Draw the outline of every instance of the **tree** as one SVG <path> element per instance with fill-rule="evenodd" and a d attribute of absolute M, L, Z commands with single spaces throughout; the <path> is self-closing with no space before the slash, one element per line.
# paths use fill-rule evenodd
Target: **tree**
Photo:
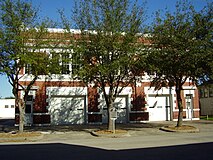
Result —
<path fill-rule="evenodd" d="M 212 68 L 211 64 L 213 60 L 212 51 L 212 3 L 205 7 L 200 11 L 196 11 L 191 3 L 186 0 L 182 1 L 178 1 L 176 5 L 176 10 L 173 14 L 168 11 L 162 16 L 158 13 L 156 14 L 156 18 L 151 31 L 151 39 L 152 45 L 150 46 L 148 60 L 149 67 L 153 68 L 148 72 L 154 75 L 152 83 L 157 90 L 163 86 L 175 86 L 176 93 L 179 112 L 178 117 L 177 127 L 182 126 L 183 113 L 183 109 L 181 93 L 182 92 L 184 83 L 188 80 L 195 84 L 199 77 L 203 75 L 207 75 L 212 73 Z"/>
<path fill-rule="evenodd" d="M 16 107 L 19 108 L 19 131 L 23 132 L 24 128 L 24 124 L 25 110 L 27 98 L 30 90 L 32 86 L 36 81 L 39 77 L 39 75 L 49 74 L 49 66 L 48 68 L 49 59 L 48 55 L 42 49 L 48 45 L 49 41 L 47 38 L 48 34 L 47 27 L 49 23 L 38 22 L 38 15 L 37 17 L 38 10 L 31 5 L 33 4 L 20 0 L 0 0 L 0 44 L 1 64 L 0 68 L 4 74 L 8 77 L 9 82 L 12 86 L 12 92 L 15 97 L 16 101 Z M 25 84 L 20 83 L 20 79 L 24 78 L 26 75 L 30 75 L 30 82 Z M 20 91 L 24 92 L 23 96 L 24 97 L 20 96 Z M 25 71 L 22 69 L 25 68 Z"/>
<path fill-rule="evenodd" d="M 199 80 L 199 84 L 201 83 L 205 83 L 205 81 L 208 81 L 213 79 L 213 71 L 212 48 L 213 43 L 212 40 L 212 33 L 213 23 L 212 21 L 213 17 L 212 12 L 213 14 L 213 2 L 209 2 L 203 9 L 202 12 L 195 13 L 194 20 L 195 26 L 197 31 L 196 33 L 196 37 L 200 46 L 198 49 L 202 49 L 201 51 L 206 54 L 205 61 L 205 62 L 208 67 L 205 67 L 203 73 L 200 75 Z"/>
<path fill-rule="evenodd" d="M 73 56 L 77 58 L 77 63 L 81 66 L 76 74 L 81 79 L 87 84 L 91 83 L 100 88 L 103 93 L 107 108 L 108 108 L 108 129 L 112 131 L 112 122 L 109 111 L 114 108 L 113 104 L 116 98 L 123 89 L 134 81 L 135 77 L 132 70 L 134 63 L 137 63 L 137 57 L 134 56 L 143 48 L 142 43 L 137 43 L 140 36 L 138 33 L 142 33 L 142 23 L 144 19 L 144 11 L 143 7 L 140 7 L 136 1 L 134 3 L 127 0 L 110 0 L 106 1 L 102 0 L 83 0 L 76 4 L 73 16 L 75 24 L 80 31 L 80 37 L 76 42 L 76 47 Z M 106 89 L 108 86 L 109 90 Z"/>

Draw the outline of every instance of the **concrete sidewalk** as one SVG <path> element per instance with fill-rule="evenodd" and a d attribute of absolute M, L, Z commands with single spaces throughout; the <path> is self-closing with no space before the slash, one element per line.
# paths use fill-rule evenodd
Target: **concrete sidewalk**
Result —
<path fill-rule="evenodd" d="M 82 127 L 81 129 L 77 130 L 72 130 L 64 132 L 53 132 L 50 134 L 45 134 L 43 138 L 38 142 L 43 143 L 59 143 L 77 145 L 86 146 L 104 149 L 116 149 L 114 150 L 127 149 L 142 148 L 153 147 L 172 146 L 176 145 L 191 144 L 200 143 L 213 142 L 213 121 L 188 121 L 183 123 L 186 125 L 191 125 L 199 128 L 200 132 L 198 133 L 177 133 L 165 132 L 158 129 L 161 127 L 167 125 L 176 124 L 176 122 L 161 122 L 137 124 L 117 125 L 117 128 L 121 129 L 125 129 L 129 131 L 129 136 L 125 137 L 116 138 L 100 137 L 95 137 L 90 134 L 90 131 L 94 129 L 98 129 L 103 126 L 94 126 L 90 128 L 86 128 Z"/>
<path fill-rule="evenodd" d="M 91 135 L 91 131 L 101 129 L 106 129 L 106 125 L 80 125 L 58 126 L 36 127 L 25 127 L 26 131 L 39 131 L 44 135 L 32 143 L 59 143 L 77 145 L 88 146 L 97 148 L 108 149 L 118 149 L 141 148 L 150 147 L 165 146 L 186 144 L 197 143 L 213 142 L 213 121 L 205 121 L 201 120 L 199 121 L 186 121 L 182 124 L 187 125 L 191 125 L 199 128 L 200 132 L 198 133 L 172 133 L 159 130 L 160 127 L 167 125 L 175 125 L 176 122 L 167 121 L 163 122 L 151 122 L 136 124 L 117 124 L 116 128 L 121 129 L 128 130 L 129 136 L 117 138 L 99 137 L 95 137 Z M 33 142 L 22 142 L 18 144 L 27 144 Z M 6 144 L 12 144 L 11 142 Z"/>

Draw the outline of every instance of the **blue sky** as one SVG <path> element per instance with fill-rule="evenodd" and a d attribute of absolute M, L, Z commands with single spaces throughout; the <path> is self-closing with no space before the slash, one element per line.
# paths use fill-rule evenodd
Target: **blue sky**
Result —
<path fill-rule="evenodd" d="M 55 21 L 59 21 L 60 19 L 59 15 L 57 11 L 59 9 L 64 9 L 66 15 L 69 16 L 71 15 L 71 10 L 74 5 L 74 0 L 31 0 L 33 4 L 39 8 L 40 12 L 39 12 L 41 17 L 45 17 L 46 16 Z M 158 10 L 159 9 L 164 9 L 166 6 L 169 10 L 173 11 L 175 7 L 175 4 L 177 0 L 147 0 L 147 15 L 150 19 L 153 12 Z M 3 97 L 7 97 L 12 96 L 12 89 L 10 85 L 7 80 L 6 76 L 4 76 L 0 75 L 0 98 Z M 200 9 L 206 4 L 206 0 L 192 0 L 192 2 L 196 8 L 196 9 Z M 142 0 L 138 0 L 139 4 L 141 1 Z M 209 0 L 207 1 L 211 1 L 213 0 Z"/>

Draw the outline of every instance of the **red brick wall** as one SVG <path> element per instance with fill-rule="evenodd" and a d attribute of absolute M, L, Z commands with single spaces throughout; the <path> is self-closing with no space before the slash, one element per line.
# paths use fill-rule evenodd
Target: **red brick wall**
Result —
<path fill-rule="evenodd" d="M 99 96 L 97 92 L 97 88 L 93 87 L 88 87 L 88 112 L 99 112 L 100 110 L 98 107 L 98 100 Z"/>
<path fill-rule="evenodd" d="M 139 121 L 137 122 L 141 121 L 145 121 L 149 120 L 149 113 L 147 112 L 141 112 L 139 113 L 130 113 L 129 118 L 130 121 L 134 121 L 136 122 Z"/>
<path fill-rule="evenodd" d="M 44 82 L 38 81 L 33 85 L 38 87 L 36 94 L 34 106 L 33 113 L 48 113 L 46 106 L 49 106 L 46 102 L 47 98 L 48 98 L 46 94 L 46 88 L 51 86 L 64 87 L 85 87 L 85 86 L 82 82 L 70 81 L 58 82 L 60 81 L 52 81 Z M 147 120 L 149 119 L 148 112 L 144 112 L 146 111 L 146 96 L 144 92 L 144 87 L 150 86 L 150 82 L 146 82 L 139 86 L 132 85 L 132 92 L 133 90 L 131 97 L 133 100 L 131 101 L 132 107 L 130 112 L 129 119 L 131 121 L 142 121 Z M 100 110 L 98 107 L 98 102 L 99 96 L 97 92 L 97 88 L 93 87 L 88 87 L 88 112 L 100 112 Z M 34 115 L 33 119 L 35 124 L 41 124 L 50 122 L 50 116 L 48 115 Z M 102 115 L 100 114 L 88 114 L 88 122 L 101 122 L 102 120 Z M 193 99 L 194 105 L 194 109 L 198 109 L 199 107 L 198 90 L 195 90 L 195 96 Z M 174 119 L 177 119 L 178 115 L 178 111 L 174 111 L 173 115 Z M 194 117 L 197 118 L 199 117 L 199 111 L 195 111 L 194 113 Z M 29 82 L 25 81 L 20 83 L 22 83 L 22 85 L 27 85 Z M 183 98 L 183 104 L 183 105 L 185 109 L 185 99 Z M 16 122 L 18 122 L 18 116 L 16 116 Z M 177 104 L 177 100 L 175 108 L 178 109 Z M 182 96 L 183 97 L 184 97 L 183 91 L 182 93 L 181 92 Z M 186 115 L 184 111 L 184 118 L 185 116 Z M 131 111 L 135 111 L 132 114 Z M 137 113 L 136 114 L 137 111 L 141 111 Z"/>

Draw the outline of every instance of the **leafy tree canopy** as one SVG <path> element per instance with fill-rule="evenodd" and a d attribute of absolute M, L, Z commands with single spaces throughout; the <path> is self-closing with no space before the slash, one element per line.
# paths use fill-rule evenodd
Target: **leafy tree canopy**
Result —
<path fill-rule="evenodd" d="M 129 0 L 110 0 L 106 1 L 102 0 L 81 0 L 75 7 L 73 18 L 77 28 L 80 29 L 80 38 L 76 41 L 77 44 L 74 52 L 73 57 L 78 57 L 78 62 L 81 66 L 76 74 L 87 83 L 92 83 L 99 87 L 103 92 L 108 110 L 112 108 L 114 100 L 124 87 L 129 85 L 134 79 L 134 75 L 132 71 L 133 64 L 137 62 L 136 54 L 140 52 L 143 48 L 142 43 L 138 43 L 141 35 L 137 33 L 142 33 L 142 24 L 144 20 L 144 8 L 138 5 L 137 1 L 134 2 Z M 104 90 L 109 86 L 109 91 Z"/>
<path fill-rule="evenodd" d="M 47 28 L 49 24 L 48 21 L 43 22 L 39 22 L 38 15 L 37 17 L 38 10 L 33 7 L 31 3 L 20 0 L 1 0 L 0 3 L 0 71 L 8 76 L 9 82 L 12 86 L 13 93 L 16 99 L 16 107 L 18 107 L 20 111 L 20 131 L 23 132 L 23 127 L 24 111 L 26 99 L 30 90 L 32 86 L 38 78 L 39 75 L 49 73 L 49 68 L 46 66 L 49 60 L 48 55 L 44 53 L 44 48 L 49 46 L 49 39 L 47 38 L 48 34 Z M 23 78 L 23 75 L 31 75 L 31 80 L 29 83 L 24 85 L 20 83 L 20 79 Z M 22 100 L 18 93 L 21 88 L 24 92 L 24 96 Z M 28 68 L 28 70 L 23 71 L 23 67 Z"/>
<path fill-rule="evenodd" d="M 212 63 L 213 59 L 212 52 L 212 8 L 212 3 L 210 3 L 200 11 L 195 11 L 193 5 L 189 1 L 185 0 L 183 1 L 178 1 L 176 5 L 176 9 L 174 13 L 168 11 L 162 16 L 159 11 L 156 14 L 156 18 L 151 28 L 151 37 L 152 45 L 150 50 L 149 48 L 149 54 L 148 63 L 151 69 L 149 73 L 154 74 L 153 81 L 153 85 L 158 89 L 164 86 L 175 86 L 177 95 L 179 109 L 182 114 L 182 100 L 180 94 L 183 85 L 187 79 L 193 81 L 191 82 L 196 82 L 198 78 L 204 75 L 212 74 Z M 178 126 L 182 124 L 182 117 L 179 117 Z"/>

